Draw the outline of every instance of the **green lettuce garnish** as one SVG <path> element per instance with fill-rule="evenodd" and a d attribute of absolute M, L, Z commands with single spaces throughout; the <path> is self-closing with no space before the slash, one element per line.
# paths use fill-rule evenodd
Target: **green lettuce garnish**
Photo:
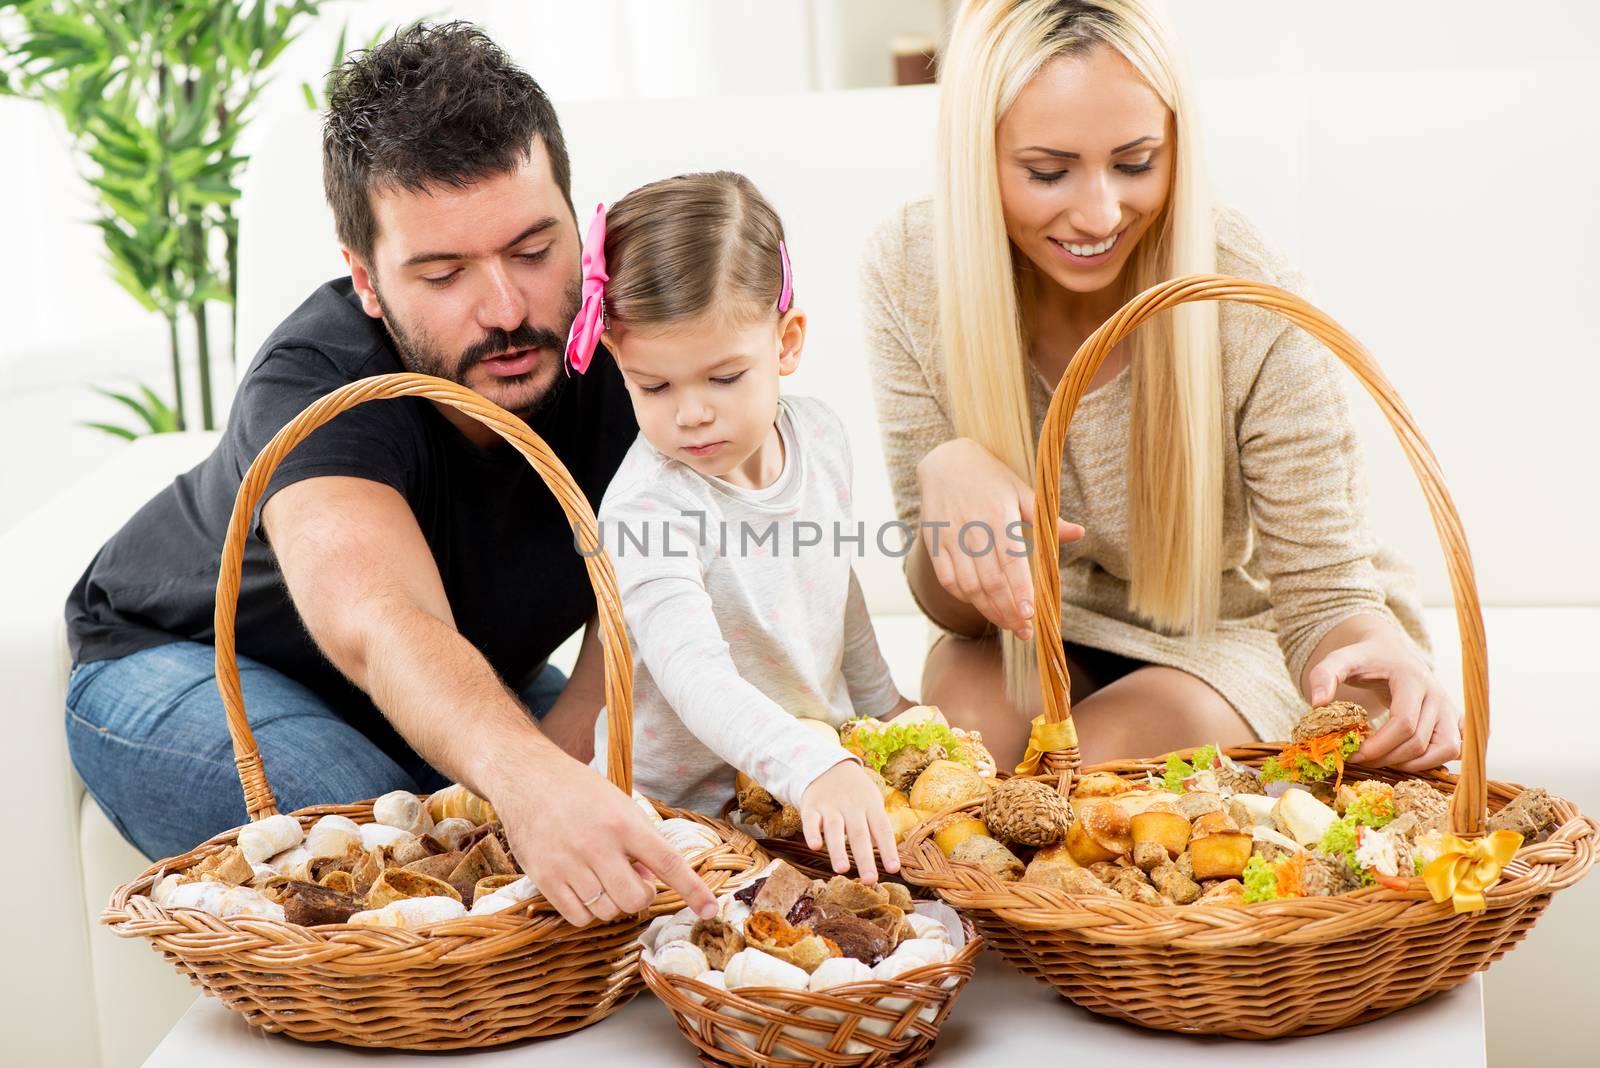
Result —
<path fill-rule="evenodd" d="M 1282 779 L 1305 784 L 1321 781 L 1333 774 L 1336 766 L 1330 756 L 1321 763 L 1312 762 L 1304 753 L 1295 753 L 1294 768 L 1285 769 L 1277 756 L 1269 758 L 1262 767 L 1263 783 L 1269 783 Z M 1340 741 L 1338 749 L 1341 760 L 1347 758 L 1360 747 L 1362 740 L 1360 732 L 1352 731 Z"/>
<path fill-rule="evenodd" d="M 1414 855 L 1413 860 L 1416 875 L 1419 876 L 1423 874 L 1426 864 L 1422 857 Z"/>
<path fill-rule="evenodd" d="M 1374 828 L 1382 828 L 1396 818 L 1395 808 L 1391 797 L 1357 789 L 1356 798 L 1346 807 L 1345 815 L 1359 824 Z"/>
<path fill-rule="evenodd" d="M 1277 896 L 1277 875 L 1274 867 L 1259 854 L 1251 855 L 1244 872 L 1244 891 L 1243 900 L 1247 903 L 1274 900 Z"/>
<path fill-rule="evenodd" d="M 1175 754 L 1169 754 L 1166 758 L 1166 765 L 1162 783 L 1165 790 L 1180 794 L 1184 792 L 1183 781 L 1198 771 L 1213 769 L 1217 759 L 1217 748 L 1209 744 L 1196 750 L 1193 755 L 1193 763 L 1184 761 Z"/>
<path fill-rule="evenodd" d="M 928 721 L 899 725 L 892 721 L 881 727 L 859 729 L 850 736 L 848 748 L 857 749 L 864 762 L 875 771 L 881 771 L 894 754 L 906 747 L 927 748 L 936 744 L 944 748 L 947 759 L 972 766 L 970 761 L 958 749 L 960 741 L 948 726 Z"/>

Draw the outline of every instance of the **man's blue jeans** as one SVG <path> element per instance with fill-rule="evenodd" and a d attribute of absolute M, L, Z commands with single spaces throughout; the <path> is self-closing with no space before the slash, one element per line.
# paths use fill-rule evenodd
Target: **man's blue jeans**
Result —
<path fill-rule="evenodd" d="M 119 658 L 74 666 L 68 684 L 66 726 L 71 759 L 93 798 L 128 840 L 151 859 L 177 855 L 247 819 L 222 703 L 216 687 L 212 645 L 178 641 Z M 350 803 L 399 789 L 430 793 L 450 781 L 421 759 L 403 767 L 338 716 L 310 690 L 263 664 L 240 656 L 239 667 L 246 709 L 280 812 L 315 804 Z M 548 712 L 567 681 L 559 669 L 548 665 L 520 697 L 536 718 Z"/>

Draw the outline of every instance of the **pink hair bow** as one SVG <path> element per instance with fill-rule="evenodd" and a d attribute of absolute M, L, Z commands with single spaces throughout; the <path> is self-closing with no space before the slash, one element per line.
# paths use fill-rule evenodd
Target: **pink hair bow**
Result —
<path fill-rule="evenodd" d="M 597 208 L 582 246 L 581 307 L 571 327 L 565 353 L 566 364 L 570 370 L 584 374 L 604 328 L 604 288 L 608 278 L 605 259 L 605 240 L 606 224 L 604 203 L 600 203 Z"/>

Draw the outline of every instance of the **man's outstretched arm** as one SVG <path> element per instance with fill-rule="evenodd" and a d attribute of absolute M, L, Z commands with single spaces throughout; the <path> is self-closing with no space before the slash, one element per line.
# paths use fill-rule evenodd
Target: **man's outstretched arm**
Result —
<path fill-rule="evenodd" d="M 580 924 L 646 908 L 653 892 L 633 866 L 651 871 L 704 913 L 715 907 L 711 894 L 626 795 L 546 738 L 479 652 L 456 629 L 435 562 L 406 501 L 391 487 L 355 477 L 318 477 L 293 484 L 273 495 L 263 512 L 263 524 L 298 612 L 322 651 L 345 676 L 364 690 L 411 746 L 440 771 L 490 800 L 503 818 L 514 852 L 538 887 L 569 922 Z"/>

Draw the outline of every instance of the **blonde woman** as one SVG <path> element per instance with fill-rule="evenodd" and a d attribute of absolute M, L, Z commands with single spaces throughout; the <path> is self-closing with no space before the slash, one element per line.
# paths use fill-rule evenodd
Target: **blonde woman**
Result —
<path fill-rule="evenodd" d="M 1026 560 L 1016 553 L 1017 522 L 1033 523 L 1033 457 L 1049 396 L 1081 342 L 1130 296 L 1167 276 L 1210 271 L 1260 279 L 1303 293 L 1304 282 L 1237 213 L 1214 210 L 1207 197 L 1193 107 L 1173 35 L 1151 3 L 1133 0 L 969 0 L 960 9 L 943 62 L 936 195 L 901 209 L 868 242 L 863 283 L 876 398 L 900 519 L 922 526 L 906 562 L 909 585 L 926 615 L 947 632 L 928 653 L 922 695 L 963 725 L 980 727 L 1001 759 L 1019 757 L 1039 698 L 1027 648 L 1035 606 Z M 1355 758 L 1406 769 L 1432 767 L 1459 755 L 1459 712 L 1425 657 L 1426 640 L 1410 573 L 1371 537 L 1364 513 L 1362 466 L 1334 358 L 1305 334 L 1259 308 L 1210 303 L 1185 306 L 1145 326 L 1105 361 L 1073 419 L 1061 474 L 1061 617 L 1073 682 L 1073 712 L 1086 760 L 1153 754 L 1188 745 L 1284 738 L 1305 707 L 1343 697 L 1392 714 Z"/>

